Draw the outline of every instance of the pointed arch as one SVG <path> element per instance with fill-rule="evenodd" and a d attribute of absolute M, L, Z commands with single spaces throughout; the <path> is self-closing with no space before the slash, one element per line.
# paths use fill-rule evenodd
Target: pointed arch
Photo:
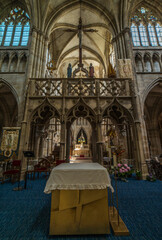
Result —
<path fill-rule="evenodd" d="M 162 84 L 162 78 L 158 78 L 156 79 L 150 83 L 144 91 L 142 95 L 143 96 L 142 99 L 142 105 L 144 108 L 144 104 L 147 97 L 150 91 L 156 86 L 160 84 Z"/>
<path fill-rule="evenodd" d="M 95 112 L 87 105 L 83 99 L 79 99 L 77 103 L 67 112 L 67 121 L 71 123 L 76 119 L 79 117 L 82 117 L 88 120 L 89 120 L 90 123 L 95 122 Z"/>
<path fill-rule="evenodd" d="M 133 116 L 128 109 L 127 109 L 119 103 L 117 99 L 116 99 L 112 101 L 112 103 L 106 106 L 105 107 L 102 113 L 102 118 L 107 117 L 108 117 L 115 120 L 116 122 L 120 121 L 118 122 L 125 120 L 123 119 L 128 119 L 130 123 L 134 124 L 133 123 L 134 119 Z"/>
<path fill-rule="evenodd" d="M 4 83 L 6 86 L 7 84 L 7 86 L 10 90 L 14 96 L 17 102 L 18 105 L 19 103 L 19 97 L 17 93 L 17 92 L 13 86 L 13 85 L 10 84 L 7 80 L 0 78 L 0 83 Z"/>
<path fill-rule="evenodd" d="M 52 105 L 51 104 L 48 100 L 49 99 L 46 99 L 34 110 L 33 111 L 30 115 L 29 118 L 30 122 L 35 122 L 36 124 L 38 120 L 39 121 L 43 123 L 42 124 L 54 117 L 59 118 L 60 118 L 60 115 L 58 110 Z"/>

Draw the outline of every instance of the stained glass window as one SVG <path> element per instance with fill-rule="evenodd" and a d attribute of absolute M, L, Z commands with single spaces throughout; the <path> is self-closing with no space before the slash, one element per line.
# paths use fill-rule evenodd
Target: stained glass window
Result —
<path fill-rule="evenodd" d="M 158 46 L 156 37 L 155 33 L 154 26 L 153 27 L 150 23 L 148 26 L 148 30 L 151 44 L 153 46 Z"/>
<path fill-rule="evenodd" d="M 2 43 L 5 29 L 5 23 L 3 21 L 0 25 L 0 46 Z"/>
<path fill-rule="evenodd" d="M 140 13 L 145 13 L 146 11 L 147 10 L 143 7 L 141 7 L 140 11 L 142 12 Z"/>
<path fill-rule="evenodd" d="M 4 46 L 10 46 L 11 41 L 12 37 L 13 30 L 14 26 L 12 21 L 7 27 L 6 36 L 5 37 Z"/>
<path fill-rule="evenodd" d="M 22 26 L 20 21 L 16 26 L 15 31 L 13 42 L 12 46 L 13 45 L 14 46 L 18 46 L 20 41 Z"/>
<path fill-rule="evenodd" d="M 21 44 L 21 46 L 26 46 L 28 42 L 29 34 L 30 29 L 29 22 L 27 22 L 24 27 L 23 32 Z"/>
<path fill-rule="evenodd" d="M 2 23 L 0 25 L 0 45 L 2 45 L 4 41 L 4 46 L 11 46 L 9 45 L 15 46 L 19 46 L 19 45 L 23 46 L 27 46 L 28 42 L 30 27 L 29 21 L 29 17 L 27 13 L 22 9 L 18 7 L 11 10 L 9 16 L 3 19 L 1 19 Z"/>
<path fill-rule="evenodd" d="M 140 41 L 137 27 L 135 24 L 132 24 L 131 29 L 132 37 L 134 46 L 140 46 Z"/>
<path fill-rule="evenodd" d="M 147 35 L 145 26 L 141 23 L 139 27 L 140 36 L 141 40 L 142 46 L 149 46 Z"/>
<path fill-rule="evenodd" d="M 142 8 L 137 9 L 131 19 L 132 24 L 131 25 L 131 29 L 133 44 L 135 46 L 139 46 L 141 45 L 145 47 L 150 45 L 153 46 L 158 46 L 158 45 L 162 46 L 162 27 L 158 22 L 158 17 L 153 14 L 152 10 L 148 9 L 144 7 L 140 7 Z M 140 39 L 142 41 L 138 41 L 138 31 L 139 29 Z"/>
<path fill-rule="evenodd" d="M 159 45 L 162 46 L 162 25 L 161 27 L 158 23 L 155 28 L 156 28 L 157 35 L 158 37 Z"/>

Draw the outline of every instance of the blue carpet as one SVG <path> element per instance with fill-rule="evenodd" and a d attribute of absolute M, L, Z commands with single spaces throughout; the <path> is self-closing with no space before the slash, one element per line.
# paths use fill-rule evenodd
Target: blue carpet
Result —
<path fill-rule="evenodd" d="M 0 240 L 42 240 L 51 239 L 68 240 L 72 239 L 85 240 L 95 240 L 99 239 L 104 240 L 162 240 L 162 188 L 161 186 L 162 182 L 158 181 L 154 182 L 142 181 L 138 181 L 132 178 L 127 183 L 119 181 L 118 182 L 119 205 L 120 215 L 124 221 L 130 232 L 130 236 L 126 237 L 117 237 L 112 234 L 108 235 L 94 236 L 69 236 L 51 237 L 48 235 L 49 229 L 50 205 L 50 194 L 44 194 L 43 192 L 46 182 L 44 176 L 41 176 L 41 178 L 34 181 L 30 179 L 27 184 L 27 190 L 18 191 L 16 192 L 12 190 L 17 184 L 12 185 L 11 183 L 7 182 L 0 184 Z M 114 180 L 111 181 L 114 187 Z"/>

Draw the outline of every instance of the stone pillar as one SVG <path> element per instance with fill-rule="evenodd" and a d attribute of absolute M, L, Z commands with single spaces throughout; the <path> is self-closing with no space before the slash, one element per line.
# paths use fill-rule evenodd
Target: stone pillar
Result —
<path fill-rule="evenodd" d="M 101 126 L 101 122 L 98 122 L 97 125 L 97 144 L 96 142 L 97 146 L 97 159 L 98 163 L 103 164 L 103 144 L 102 139 Z"/>
<path fill-rule="evenodd" d="M 39 133 L 36 132 L 35 140 L 34 147 L 35 158 L 38 159 L 39 151 L 40 140 L 40 136 Z"/>
<path fill-rule="evenodd" d="M 35 77 L 36 77 L 37 71 L 38 56 L 39 49 L 40 39 L 40 34 L 37 29 L 37 35 L 35 47 L 35 53 L 33 65 L 33 72 L 32 76 Z"/>
<path fill-rule="evenodd" d="M 44 78 L 45 77 L 46 65 L 46 59 L 48 44 L 48 38 L 45 38 L 44 45 L 43 56 L 42 61 L 41 76 L 42 77 Z"/>
<path fill-rule="evenodd" d="M 128 59 L 132 59 L 133 61 L 133 57 L 132 44 L 132 40 L 130 32 L 130 28 L 125 28 L 123 32 L 125 43 L 126 58 Z"/>
<path fill-rule="evenodd" d="M 44 47 L 43 44 L 43 36 L 40 32 L 39 37 L 38 47 L 36 60 L 37 60 L 36 68 L 36 72 L 35 75 L 37 78 L 40 77 L 40 73 L 39 69 L 40 71 L 41 60 L 42 48 Z"/>
<path fill-rule="evenodd" d="M 148 150 L 148 146 L 146 149 L 145 145 L 146 145 L 144 130 L 143 128 L 145 127 L 142 123 L 142 114 L 141 103 L 139 95 L 137 95 L 138 87 L 136 79 L 136 75 L 135 62 L 133 54 L 132 45 L 132 39 L 130 29 L 127 26 L 122 32 L 125 40 L 126 56 L 127 60 L 128 58 L 132 60 L 132 67 L 133 71 L 132 74 L 132 78 L 130 81 L 131 92 L 132 100 L 133 113 L 135 121 L 134 120 L 135 132 L 134 130 L 135 146 L 136 150 L 135 152 L 136 158 L 137 168 L 142 171 L 142 177 L 145 178 L 147 174 L 146 158 L 148 158 L 147 154 L 146 153 Z"/>
<path fill-rule="evenodd" d="M 141 125 L 142 124 L 138 121 L 135 121 L 135 132 L 134 136 L 136 148 L 136 153 L 135 151 L 136 157 L 137 168 L 140 170 L 141 170 L 143 179 L 145 179 L 147 174 L 148 174 L 147 165 L 146 166 L 146 161 L 144 153 L 144 149 L 143 144 L 144 144 L 142 136 Z"/>
<path fill-rule="evenodd" d="M 99 162 L 102 166 L 103 164 L 103 142 L 97 142 L 97 151 L 98 155 L 97 153 L 98 157 L 98 164 Z"/>
<path fill-rule="evenodd" d="M 92 126 L 93 131 L 92 129 L 92 152 L 93 162 L 97 162 L 97 158 L 96 157 L 97 153 L 95 152 L 97 152 L 96 145 L 96 141 L 97 143 L 96 138 L 96 134 L 97 136 L 96 131 L 96 127 L 94 123 Z"/>
<path fill-rule="evenodd" d="M 66 126 L 65 121 L 62 121 L 61 124 L 61 130 L 60 145 L 60 151 L 59 158 L 60 160 L 64 160 L 65 158 L 65 149 L 66 135 Z"/>
<path fill-rule="evenodd" d="M 67 128 L 67 132 L 66 143 L 66 161 L 69 162 L 70 161 L 69 156 L 70 158 L 70 127 L 68 124 Z"/>
<path fill-rule="evenodd" d="M 19 148 L 18 159 L 22 161 L 22 165 L 21 170 L 22 174 L 24 174 L 26 170 L 27 159 L 25 157 L 24 159 L 23 151 L 28 150 L 28 143 L 26 134 L 28 126 L 26 121 L 23 121 L 21 124 L 21 128 L 20 143 Z"/>
<path fill-rule="evenodd" d="M 28 60 L 27 75 L 27 79 L 31 77 L 32 77 L 33 70 L 33 66 L 35 53 L 35 48 L 37 36 L 37 33 L 35 29 L 32 30 L 32 35 L 30 47 L 30 51 Z"/>

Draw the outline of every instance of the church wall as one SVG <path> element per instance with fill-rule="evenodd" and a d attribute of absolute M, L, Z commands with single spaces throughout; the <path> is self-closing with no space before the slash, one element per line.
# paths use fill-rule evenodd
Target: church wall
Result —
<path fill-rule="evenodd" d="M 162 50 L 158 47 L 149 47 L 146 49 L 142 47 L 135 48 L 135 46 L 133 49 L 134 61 L 136 65 L 135 67 L 137 84 L 137 90 L 139 94 L 141 100 L 147 97 L 142 95 L 146 92 L 145 91 L 150 84 L 155 81 L 162 76 Z M 142 106 L 142 110 L 143 108 L 145 106 Z"/>
<path fill-rule="evenodd" d="M 162 74 L 162 73 L 156 73 L 158 74 L 152 73 L 137 73 L 137 81 L 139 90 L 140 98 L 142 98 L 145 91 L 150 84 L 159 78 L 161 78 Z"/>
<path fill-rule="evenodd" d="M 23 119 L 24 107 L 24 89 L 25 77 L 26 79 L 25 73 L 4 73 L 6 74 L 0 73 L 0 78 L 1 78 L 3 82 L 3 80 L 7 81 L 15 90 L 17 94 L 18 98 L 17 100 L 18 104 L 18 126 L 20 126 Z"/>

